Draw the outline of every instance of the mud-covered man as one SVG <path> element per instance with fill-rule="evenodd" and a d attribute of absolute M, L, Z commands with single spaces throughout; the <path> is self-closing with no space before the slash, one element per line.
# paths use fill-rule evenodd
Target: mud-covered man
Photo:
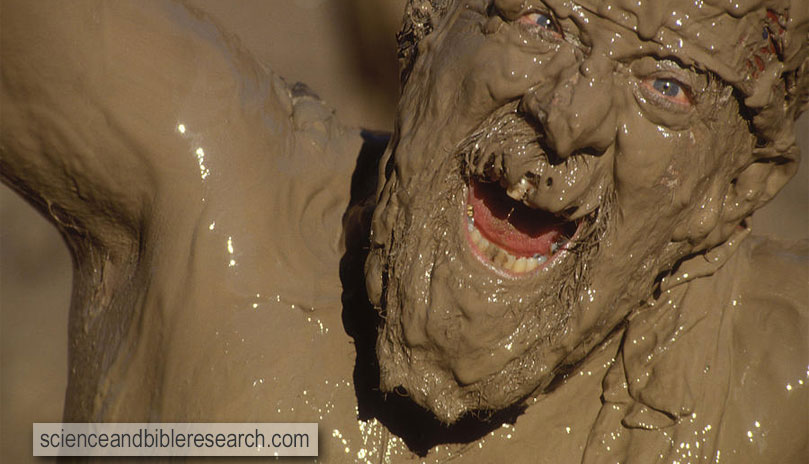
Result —
<path fill-rule="evenodd" d="M 399 129 L 384 161 L 389 164 L 373 220 L 371 254 L 366 267 L 369 295 L 386 317 L 377 346 L 384 390 L 403 385 L 413 399 L 450 424 L 471 409 L 500 409 L 539 393 L 618 329 L 621 346 L 604 382 L 603 404 L 587 450 L 624 463 L 639 439 L 691 443 L 694 450 L 670 449 L 666 462 L 714 452 L 694 447 L 710 428 L 724 423 L 725 439 L 753 438 L 764 414 L 797 443 L 806 439 L 807 398 L 791 397 L 790 385 L 806 380 L 807 342 L 806 271 L 788 271 L 797 264 L 775 245 L 747 238 L 749 215 L 776 193 L 795 171 L 797 162 L 793 123 L 807 98 L 807 5 L 796 2 L 666 2 L 475 0 L 416 2 L 402 35 L 405 84 L 400 109 Z M 656 462 L 656 449 L 634 462 Z M 786 427 L 792 410 L 802 427 Z"/>
<path fill-rule="evenodd" d="M 400 35 L 403 87 L 396 130 L 378 165 L 378 190 L 359 199 L 368 170 L 354 169 L 362 139 L 338 125 L 329 111 L 302 87 L 291 88 L 256 64 L 197 12 L 174 5 L 81 4 L 57 15 L 42 6 L 9 7 L 3 27 L 3 179 L 34 202 L 59 226 L 76 256 L 76 280 L 71 320 L 71 374 L 65 415 L 71 421 L 321 421 L 321 459 L 326 462 L 465 459 L 469 462 L 804 462 L 807 456 L 807 249 L 750 238 L 748 218 L 791 178 L 798 162 L 793 123 L 807 102 L 809 10 L 803 1 L 633 1 L 413 0 Z M 403 395 L 445 425 L 435 429 L 402 414 L 402 401 L 368 394 L 379 390 Z M 363 281 L 378 320 L 358 303 L 356 253 L 370 236 Z M 363 355 L 362 326 L 379 322 L 374 356 Z M 337 280 L 343 225 L 348 243 L 341 282 Z M 374 160 L 373 141 L 367 140 L 358 165 Z"/>

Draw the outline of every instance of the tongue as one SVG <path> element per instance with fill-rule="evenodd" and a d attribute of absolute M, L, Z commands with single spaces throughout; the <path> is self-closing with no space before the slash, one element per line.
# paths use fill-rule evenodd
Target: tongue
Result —
<path fill-rule="evenodd" d="M 530 208 L 508 197 L 498 184 L 473 181 L 469 190 L 468 204 L 472 207 L 475 226 L 486 239 L 518 257 L 529 257 L 537 255 L 550 255 L 551 245 L 563 235 L 565 222 L 550 213 Z"/>

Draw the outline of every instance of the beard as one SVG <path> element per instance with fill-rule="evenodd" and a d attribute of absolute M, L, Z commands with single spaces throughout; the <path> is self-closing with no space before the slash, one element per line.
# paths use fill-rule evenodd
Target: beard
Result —
<path fill-rule="evenodd" d="M 507 161 L 527 156 L 540 167 L 575 170 L 583 161 L 575 156 L 554 163 L 543 148 L 540 132 L 510 105 L 496 112 L 461 142 L 451 156 L 429 160 L 408 179 L 400 179 L 400 169 L 390 170 L 371 226 L 378 245 L 371 250 L 365 267 L 370 297 L 383 316 L 376 347 L 380 370 L 380 389 L 388 392 L 403 386 L 413 401 L 433 412 L 439 420 L 451 424 L 468 412 L 485 412 L 504 409 L 547 387 L 559 371 L 579 360 L 587 334 L 578 334 L 574 321 L 581 311 L 579 307 L 590 283 L 589 272 L 607 228 L 612 195 L 606 194 L 598 207 L 575 221 L 563 250 L 538 271 L 516 277 L 479 261 L 470 250 L 469 232 L 473 227 L 466 216 L 468 193 L 474 181 L 505 183 Z"/>

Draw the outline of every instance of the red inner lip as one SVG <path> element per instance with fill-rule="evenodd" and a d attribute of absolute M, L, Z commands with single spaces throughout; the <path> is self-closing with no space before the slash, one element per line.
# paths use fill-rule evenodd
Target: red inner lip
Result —
<path fill-rule="evenodd" d="M 551 246 L 563 236 L 572 237 L 571 229 L 575 232 L 575 223 L 567 222 L 548 212 L 531 208 L 507 196 L 504 190 L 498 184 L 481 182 L 474 180 L 470 183 L 468 203 L 472 208 L 475 226 L 486 239 L 518 257 L 532 257 L 536 255 L 550 255 Z"/>

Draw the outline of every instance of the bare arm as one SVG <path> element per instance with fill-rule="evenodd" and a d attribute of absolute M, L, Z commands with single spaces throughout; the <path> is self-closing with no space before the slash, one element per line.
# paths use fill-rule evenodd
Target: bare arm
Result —
<path fill-rule="evenodd" d="M 131 368 L 140 383 L 154 367 L 146 354 L 142 371 L 126 362 L 138 346 L 156 346 L 159 340 L 140 333 L 144 318 L 175 309 L 148 291 L 151 279 L 166 281 L 177 277 L 176 267 L 186 263 L 189 245 L 204 209 L 235 186 L 256 185 L 267 179 L 267 160 L 288 154 L 294 136 L 293 100 L 285 83 L 241 51 L 238 43 L 197 12 L 171 1 L 3 0 L 0 30 L 0 178 L 41 210 L 60 229 L 73 253 L 76 268 L 70 319 L 70 376 L 64 417 L 69 420 L 87 420 L 116 414 L 106 409 L 117 398 L 107 399 L 104 379 L 123 375 Z M 132 404 L 150 404 L 153 390 L 136 382 L 131 394 L 145 396 Z M 160 277 L 155 277 L 156 262 L 162 262 Z M 149 304 L 157 309 L 146 315 Z"/>
<path fill-rule="evenodd" d="M 203 189 L 199 163 L 191 140 L 178 132 L 181 122 L 193 129 L 196 137 L 219 137 L 214 131 L 226 131 L 222 119 L 238 124 L 227 117 L 252 105 L 261 105 L 260 112 L 282 122 L 288 119 L 289 105 L 278 81 L 238 51 L 218 29 L 175 2 L 40 1 L 3 1 L 2 30 L 2 58 L 0 161 L 1 179 L 26 197 L 59 227 L 72 247 L 97 246 L 126 253 L 136 245 L 143 223 L 161 197 L 182 184 L 192 193 Z"/>

